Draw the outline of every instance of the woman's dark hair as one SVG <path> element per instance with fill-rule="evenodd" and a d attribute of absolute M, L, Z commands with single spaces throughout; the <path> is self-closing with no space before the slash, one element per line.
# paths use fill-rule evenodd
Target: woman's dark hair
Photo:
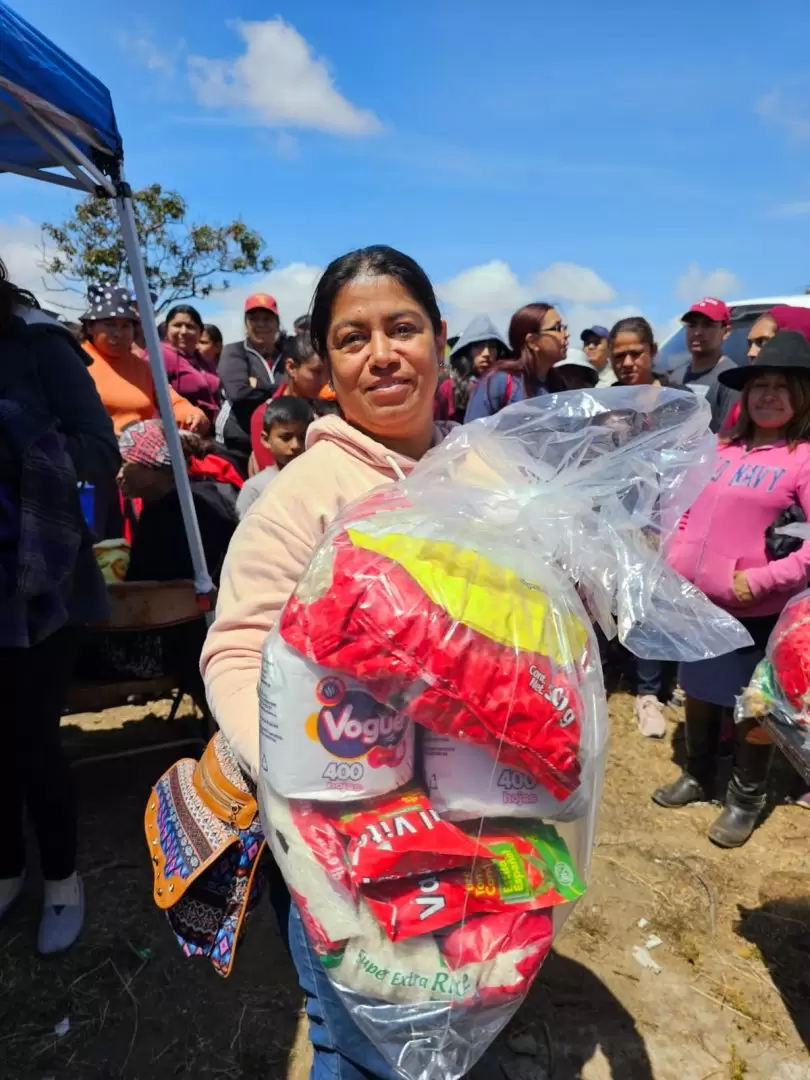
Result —
<path fill-rule="evenodd" d="M 216 444 L 213 440 L 202 437 L 193 433 L 183 431 L 180 442 L 184 457 L 187 463 L 193 460 L 202 460 L 210 454 L 217 454 L 219 450 Z"/>
<path fill-rule="evenodd" d="M 310 319 L 310 333 L 313 349 L 322 358 L 329 369 L 328 336 L 335 300 L 341 289 L 359 276 L 393 277 L 427 313 L 435 334 L 441 334 L 442 319 L 432 284 L 424 271 L 412 258 L 389 246 L 375 245 L 347 253 L 329 264 L 317 284 L 313 298 Z"/>
<path fill-rule="evenodd" d="M 0 259 L 0 332 L 7 332 L 11 327 L 15 308 L 22 306 L 27 307 L 39 308 L 38 302 L 32 293 L 13 284 L 9 279 L 5 264 Z"/>
<path fill-rule="evenodd" d="M 167 328 L 177 314 L 187 315 L 197 326 L 201 334 L 204 328 L 202 318 L 196 308 L 190 305 L 184 304 L 179 304 L 172 307 L 167 313 L 165 317 L 165 321 Z"/>
<path fill-rule="evenodd" d="M 612 352 L 615 341 L 620 333 L 630 333 L 636 335 L 640 341 L 649 347 L 654 348 L 656 344 L 653 328 L 647 320 L 640 316 L 633 316 L 619 320 L 611 329 L 608 338 L 608 349 Z"/>
<path fill-rule="evenodd" d="M 294 331 L 299 334 L 309 334 L 310 330 L 310 316 L 308 314 L 297 317 L 294 321 L 293 326 Z"/>
<path fill-rule="evenodd" d="M 309 335 L 303 334 L 286 335 L 282 343 L 282 355 L 285 360 L 289 359 L 296 368 L 307 362 L 316 354 Z"/>
<path fill-rule="evenodd" d="M 554 309 L 554 305 L 546 302 L 539 302 L 526 305 L 514 313 L 510 322 L 508 337 L 513 356 L 500 361 L 484 376 L 488 383 L 497 372 L 505 371 L 521 377 L 527 397 L 535 397 L 541 386 L 535 370 L 533 358 L 525 349 L 526 338 L 531 334 L 540 332 L 547 313 Z"/>
<path fill-rule="evenodd" d="M 539 302 L 526 305 L 514 313 L 510 322 L 508 334 L 509 343 L 515 358 L 519 359 L 524 349 L 526 338 L 531 334 L 540 332 L 545 318 L 549 311 L 553 310 L 554 305 L 546 302 Z"/>
<path fill-rule="evenodd" d="M 221 349 L 223 345 L 223 336 L 219 328 L 214 324 L 204 324 L 203 330 L 208 336 L 211 342 Z"/>

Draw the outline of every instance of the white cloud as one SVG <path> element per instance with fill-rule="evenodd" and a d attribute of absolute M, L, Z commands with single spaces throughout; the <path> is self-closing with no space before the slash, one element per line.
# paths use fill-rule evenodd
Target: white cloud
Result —
<path fill-rule="evenodd" d="M 810 215 L 810 201 L 795 201 L 782 204 L 776 207 L 774 211 L 775 216 L 784 217 L 791 217 L 806 216 Z"/>
<path fill-rule="evenodd" d="M 523 283 L 506 262 L 496 260 L 465 270 L 435 288 L 443 307 L 451 334 L 459 333 L 475 315 L 488 314 L 505 335 L 512 314 L 524 304 L 540 300 L 559 301 L 574 340 L 586 326 L 596 324 L 611 325 L 620 318 L 640 313 L 634 306 L 612 304 L 616 297 L 615 289 L 600 278 L 594 270 L 567 263 L 556 263 L 532 275 Z"/>
<path fill-rule="evenodd" d="M 590 304 L 576 304 L 565 310 L 566 320 L 569 327 L 572 343 L 577 342 L 581 333 L 585 328 L 595 325 L 601 325 L 610 329 L 618 320 L 644 314 L 637 306 L 630 304 L 624 304 L 601 306 Z"/>
<path fill-rule="evenodd" d="M 373 111 L 354 106 L 337 89 L 326 61 L 313 55 L 310 44 L 290 25 L 277 17 L 263 22 L 236 21 L 235 28 L 245 44 L 245 51 L 235 60 L 189 57 L 189 78 L 199 104 L 209 108 L 245 108 L 254 114 L 257 122 L 272 127 L 307 128 L 340 135 L 359 136 L 374 134 L 383 128 Z"/>
<path fill-rule="evenodd" d="M 489 263 L 467 269 L 448 281 L 436 286 L 437 295 L 447 312 L 451 333 L 460 331 L 465 323 L 478 314 L 488 314 L 504 331 L 512 312 L 529 301 L 530 291 L 527 286 L 520 283 L 517 276 L 504 261 L 494 260 Z"/>
<path fill-rule="evenodd" d="M 676 283 L 675 292 L 676 297 L 684 303 L 690 304 L 706 296 L 711 296 L 723 299 L 729 299 L 735 294 L 739 294 L 742 288 L 740 279 L 730 270 L 723 268 L 719 268 L 704 272 L 696 263 L 692 263 Z"/>
<path fill-rule="evenodd" d="M 119 46 L 123 52 L 140 66 L 148 70 L 172 77 L 175 73 L 175 61 L 169 54 L 158 46 L 147 33 L 138 34 L 122 30 L 118 33 L 117 38 Z M 178 42 L 177 51 L 181 54 L 185 49 L 185 42 Z"/>
<path fill-rule="evenodd" d="M 786 131 L 789 137 L 795 141 L 804 141 L 810 139 L 810 105 L 802 99 L 806 97 L 806 85 L 796 83 L 791 94 L 779 89 L 773 90 L 762 98 L 757 105 L 756 110 L 761 117 Z"/>
<path fill-rule="evenodd" d="M 282 326 L 291 331 L 294 319 L 308 311 L 315 286 L 322 272 L 322 268 L 302 263 L 292 263 L 274 270 L 249 284 L 233 288 L 201 305 L 205 319 L 218 325 L 226 341 L 240 340 L 244 332 L 244 302 L 249 295 L 262 292 L 272 294 L 277 299 Z"/>
<path fill-rule="evenodd" d="M 84 309 L 82 294 L 47 287 L 55 283 L 46 279 L 40 264 L 43 259 L 43 244 L 40 226 L 26 217 L 21 216 L 14 219 L 0 221 L 0 257 L 7 267 L 9 279 L 18 285 L 33 292 L 42 306 L 74 318 Z"/>
<path fill-rule="evenodd" d="M 594 270 L 571 263 L 557 262 L 536 274 L 534 284 L 539 294 L 546 297 L 565 300 L 581 304 L 609 304 L 616 298 L 615 289 L 601 279 Z"/>

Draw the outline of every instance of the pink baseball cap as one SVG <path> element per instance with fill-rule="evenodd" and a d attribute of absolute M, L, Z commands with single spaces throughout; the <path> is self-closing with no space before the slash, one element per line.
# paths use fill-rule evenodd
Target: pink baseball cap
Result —
<path fill-rule="evenodd" d="M 706 297 L 692 305 L 689 309 L 682 317 L 682 321 L 686 321 L 688 315 L 694 313 L 702 315 L 715 322 L 726 324 L 731 323 L 731 312 L 726 303 L 721 300 L 710 297 Z"/>

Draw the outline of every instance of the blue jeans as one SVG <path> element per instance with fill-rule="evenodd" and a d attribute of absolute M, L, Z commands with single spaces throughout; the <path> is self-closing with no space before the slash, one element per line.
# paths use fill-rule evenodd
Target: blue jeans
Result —
<path fill-rule="evenodd" d="M 402 1075 L 391 1067 L 351 1018 L 309 944 L 297 909 L 293 903 L 290 911 L 289 928 L 289 948 L 298 974 L 300 986 L 304 990 L 314 1056 L 310 1080 L 402 1080 Z"/>
<path fill-rule="evenodd" d="M 676 669 L 674 662 L 636 658 L 637 683 L 636 692 L 638 696 L 651 695 L 664 702 L 669 699 L 675 681 Z"/>

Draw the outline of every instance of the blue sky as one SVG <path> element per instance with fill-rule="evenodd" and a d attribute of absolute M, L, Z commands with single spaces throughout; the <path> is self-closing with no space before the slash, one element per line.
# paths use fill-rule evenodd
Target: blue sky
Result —
<path fill-rule="evenodd" d="M 714 0 L 662 6 L 625 0 L 618 6 L 581 0 L 565 9 L 512 0 L 376 0 L 301 0 L 269 6 L 256 0 L 218 0 L 142 0 L 138 7 L 101 0 L 12 0 L 13 7 L 110 86 L 134 186 L 157 180 L 187 197 L 193 219 L 223 221 L 239 215 L 263 233 L 278 268 L 264 285 L 276 289 L 288 321 L 300 311 L 319 267 L 350 247 L 372 242 L 392 242 L 421 261 L 439 287 L 453 328 L 482 305 L 501 321 L 521 301 L 558 295 L 574 326 L 639 308 L 661 327 L 705 290 L 731 298 L 799 291 L 810 284 L 810 59 L 810 7 L 805 0 L 783 0 L 776 25 L 751 1 Z M 8 177 L 0 188 L 0 247 L 23 264 L 33 225 L 62 216 L 72 197 L 63 191 Z M 247 286 L 207 308 L 230 327 Z"/>

